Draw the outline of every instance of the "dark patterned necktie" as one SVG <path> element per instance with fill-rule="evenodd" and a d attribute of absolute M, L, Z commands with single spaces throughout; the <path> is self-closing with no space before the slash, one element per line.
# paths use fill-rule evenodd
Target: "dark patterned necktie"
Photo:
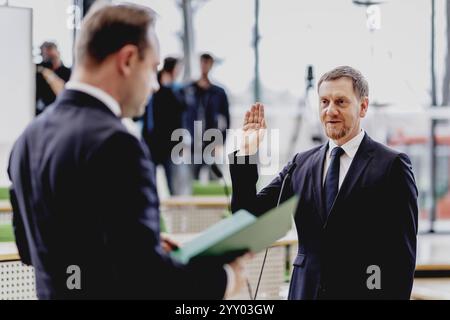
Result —
<path fill-rule="evenodd" d="M 327 219 L 332 207 L 338 193 L 339 187 L 340 157 L 344 154 L 344 150 L 340 147 L 336 147 L 331 151 L 331 155 L 330 164 L 327 173 L 325 181 L 324 189 L 325 195 L 325 220 Z"/>

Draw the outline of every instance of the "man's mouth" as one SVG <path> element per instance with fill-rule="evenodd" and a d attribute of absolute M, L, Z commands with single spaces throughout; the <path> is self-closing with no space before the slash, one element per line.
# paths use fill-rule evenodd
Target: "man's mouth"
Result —
<path fill-rule="evenodd" d="M 331 120 L 326 122 L 328 124 L 337 124 L 343 122 L 340 120 Z"/>

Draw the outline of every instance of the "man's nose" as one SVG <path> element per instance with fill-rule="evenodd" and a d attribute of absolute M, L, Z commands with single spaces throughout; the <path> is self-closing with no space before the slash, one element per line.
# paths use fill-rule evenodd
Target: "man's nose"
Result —
<path fill-rule="evenodd" d="M 336 105 L 332 102 L 330 102 L 328 107 L 326 111 L 327 115 L 334 116 L 338 115 L 339 113 Z"/>

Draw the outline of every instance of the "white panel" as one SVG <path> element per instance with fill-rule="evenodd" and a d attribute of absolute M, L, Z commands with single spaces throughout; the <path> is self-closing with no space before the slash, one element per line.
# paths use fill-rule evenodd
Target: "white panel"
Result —
<path fill-rule="evenodd" d="M 37 299 L 36 295 L 34 271 L 33 267 L 24 265 L 19 261 L 12 261 L 8 262 L 0 262 L 0 300 L 33 300 Z"/>
<path fill-rule="evenodd" d="M 34 105 L 34 72 L 35 68 L 32 62 L 32 43 L 31 38 L 32 10 L 23 8 L 0 7 L 0 42 L 1 46 L 0 55 L 0 186 L 5 186 L 9 184 L 7 177 L 6 171 L 9 153 L 13 143 L 23 130 L 32 118 Z"/>

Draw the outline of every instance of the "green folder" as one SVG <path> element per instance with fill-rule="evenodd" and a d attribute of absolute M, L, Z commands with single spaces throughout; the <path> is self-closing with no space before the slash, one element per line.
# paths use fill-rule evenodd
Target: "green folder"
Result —
<path fill-rule="evenodd" d="M 256 253 L 270 246 L 287 233 L 292 228 L 292 218 L 299 198 L 295 196 L 286 201 L 277 208 L 270 210 L 262 215 L 257 217 L 245 210 L 240 210 L 229 218 L 223 220 L 207 229 L 199 235 L 176 250 L 171 253 L 173 258 L 183 263 L 188 263 L 190 259 L 199 256 L 218 256 L 235 251 L 247 250 Z"/>

